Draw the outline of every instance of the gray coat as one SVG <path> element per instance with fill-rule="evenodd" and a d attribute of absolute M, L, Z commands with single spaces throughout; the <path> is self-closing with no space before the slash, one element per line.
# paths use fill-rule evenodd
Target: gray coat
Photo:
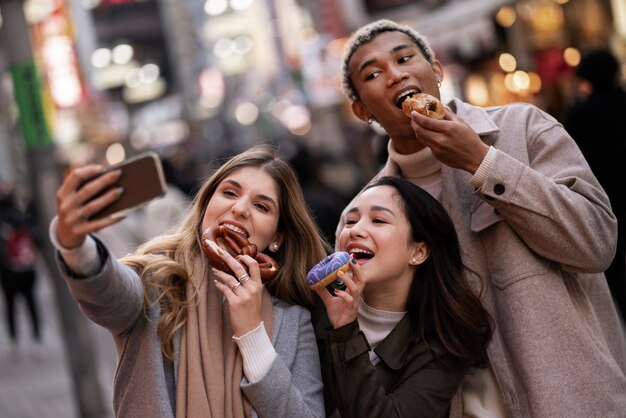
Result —
<path fill-rule="evenodd" d="M 616 219 L 611 211 L 608 199 L 573 140 L 555 119 L 530 104 L 514 104 L 501 107 L 479 108 L 454 99 L 449 106 L 478 133 L 484 142 L 498 149 L 494 165 L 480 188 L 475 191 L 469 182 L 471 175 L 464 171 L 442 166 L 442 203 L 455 223 L 469 275 L 477 290 L 483 288 L 482 300 L 497 324 L 488 353 L 510 417 L 626 417 L 626 344 L 603 272 L 613 259 L 617 234 Z M 401 168 L 391 160 L 378 175 L 401 175 Z M 457 394 L 450 416 L 461 417 L 461 400 Z"/>
<path fill-rule="evenodd" d="M 153 417 L 166 418 L 175 416 L 176 387 L 176 365 L 164 358 L 156 331 L 159 315 L 158 309 L 149 309 L 147 319 L 142 310 L 143 296 L 143 287 L 135 271 L 113 259 L 99 240 L 99 250 L 105 261 L 101 272 L 95 276 L 86 278 L 74 278 L 59 257 L 58 263 L 73 296 L 78 302 L 83 313 L 91 320 L 109 330 L 114 338 L 118 356 L 118 363 L 114 381 L 114 410 L 117 417 L 134 418 Z M 323 417 L 324 406 L 318 352 L 308 310 L 299 306 L 290 306 L 274 298 L 274 320 L 272 342 L 278 354 L 269 371 L 259 382 L 251 384 L 244 379 L 241 386 L 245 395 L 252 405 L 258 417 Z"/>

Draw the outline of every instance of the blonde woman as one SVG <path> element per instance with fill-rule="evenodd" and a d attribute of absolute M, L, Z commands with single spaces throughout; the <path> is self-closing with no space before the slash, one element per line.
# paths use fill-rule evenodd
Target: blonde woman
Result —
<path fill-rule="evenodd" d="M 57 192 L 58 217 L 51 224 L 50 236 L 58 251 L 59 267 L 84 314 L 111 332 L 118 350 L 118 363 L 114 386 L 114 409 L 117 417 L 314 417 L 323 415 L 323 398 L 318 353 L 308 310 L 312 303 L 312 296 L 306 283 L 307 270 L 326 254 L 327 248 L 308 212 L 294 173 L 271 146 L 259 145 L 230 159 L 205 181 L 176 232 L 158 237 L 141 246 L 135 254 L 117 261 L 103 243 L 93 233 L 116 222 L 111 219 L 89 221 L 87 217 L 118 198 L 120 192 L 113 190 L 94 201 L 89 200 L 114 181 L 117 174 L 113 172 L 97 178 L 79 189 L 79 185 L 97 172 L 98 166 L 91 165 L 72 170 Z M 235 259 L 223 250 L 221 256 L 235 274 L 226 274 L 212 267 L 201 246 L 201 232 L 214 225 L 221 225 L 243 234 L 262 251 L 274 258 L 280 267 L 277 277 L 263 285 L 257 261 L 247 255 Z"/>

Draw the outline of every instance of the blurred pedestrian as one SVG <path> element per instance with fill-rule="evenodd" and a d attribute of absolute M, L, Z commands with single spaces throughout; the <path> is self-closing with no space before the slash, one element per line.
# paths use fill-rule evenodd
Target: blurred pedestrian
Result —
<path fill-rule="evenodd" d="M 40 320 L 35 291 L 35 285 L 37 277 L 36 268 L 37 249 L 34 228 L 34 221 L 32 215 L 20 207 L 14 195 L 14 188 L 9 184 L 3 181 L 0 185 L 0 280 L 5 302 L 5 317 L 10 339 L 9 353 L 14 358 L 19 355 L 19 334 L 17 313 L 18 309 L 17 302 L 20 296 L 24 298 L 32 330 L 33 342 L 32 348 L 35 355 L 41 359 L 46 354 L 42 342 Z"/>
<path fill-rule="evenodd" d="M 576 75 L 581 82 L 581 88 L 585 93 L 573 103 L 568 111 L 565 126 L 583 153 L 592 170 L 609 197 L 613 211 L 618 219 L 618 241 L 616 255 L 605 274 L 611 293 L 621 312 L 622 319 L 626 320 L 626 173 L 624 167 L 626 160 L 626 92 L 620 83 L 619 62 L 609 50 L 599 49 L 585 54 L 576 70 Z"/>
<path fill-rule="evenodd" d="M 99 198 L 91 199 L 116 180 L 120 173 L 113 171 L 79 186 L 99 170 L 93 165 L 77 168 L 67 176 L 57 193 L 58 216 L 51 223 L 50 238 L 58 250 L 59 269 L 84 313 L 112 333 L 118 352 L 118 365 L 114 387 L 114 409 L 117 417 L 286 417 L 321 417 L 323 413 L 323 396 L 318 354 L 308 308 L 314 301 L 306 281 L 306 273 L 328 250 L 308 212 L 295 175 L 287 163 L 269 146 L 259 145 L 228 160 L 205 181 L 177 229 L 147 242 L 130 256 L 117 260 L 94 233 L 119 221 L 115 219 L 89 220 L 89 216 L 117 199 L 120 191 L 113 189 Z M 261 281 L 261 264 L 250 255 L 233 256 L 223 247 L 216 248 L 218 261 L 210 260 L 203 251 L 203 231 L 218 226 L 231 232 L 228 239 L 259 249 L 264 259 L 273 258 L 278 266 L 277 275 L 265 284 Z M 223 263 L 227 264 L 232 274 L 214 268 Z"/>
<path fill-rule="evenodd" d="M 443 203 L 456 227 L 470 282 L 481 292 L 483 302 L 495 321 L 495 331 L 488 349 L 489 367 L 469 372 L 451 408 L 451 416 L 494 417 L 555 417 L 624 416 L 626 404 L 626 342 L 603 272 L 613 259 L 617 238 L 617 223 L 608 199 L 572 138 L 557 120 L 529 103 L 518 103 L 484 109 L 455 98 L 449 103 L 441 120 L 412 112 L 408 118 L 401 108 L 404 99 L 421 91 L 439 99 L 444 70 L 426 39 L 412 28 L 383 19 L 360 28 L 348 41 L 342 67 L 345 92 L 352 101 L 352 110 L 359 119 L 380 124 L 389 136 L 387 163 L 379 175 L 401 176 L 425 189 Z"/>

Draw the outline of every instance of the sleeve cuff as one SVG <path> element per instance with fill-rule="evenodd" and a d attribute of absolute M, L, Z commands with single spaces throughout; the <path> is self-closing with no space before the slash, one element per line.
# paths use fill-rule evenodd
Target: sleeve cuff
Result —
<path fill-rule="evenodd" d="M 66 265 L 73 273 L 87 277 L 97 274 L 102 269 L 102 264 L 97 247 L 96 241 L 92 236 L 88 235 L 82 245 L 76 248 L 70 249 L 63 247 L 59 242 L 57 238 L 57 227 L 58 219 L 56 216 L 50 224 L 49 233 L 50 240 L 54 247 L 58 250 Z"/>
<path fill-rule="evenodd" d="M 253 330 L 239 337 L 231 337 L 236 343 L 242 355 L 244 374 L 250 383 L 254 383 L 260 381 L 267 373 L 271 367 L 274 360 L 277 354 L 266 332 L 263 320 L 259 325 Z"/>
<path fill-rule="evenodd" d="M 490 146 L 488 152 L 479 166 L 477 170 L 474 174 L 470 180 L 470 184 L 475 188 L 481 187 L 485 179 L 490 171 L 493 164 L 495 160 L 497 151 L 493 146 Z"/>

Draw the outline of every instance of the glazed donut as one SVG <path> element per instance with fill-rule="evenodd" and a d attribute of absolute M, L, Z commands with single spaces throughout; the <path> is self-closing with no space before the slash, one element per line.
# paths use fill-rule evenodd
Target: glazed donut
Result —
<path fill-rule="evenodd" d="M 443 104 L 434 96 L 424 93 L 417 93 L 404 100 L 402 104 L 402 108 L 405 114 L 410 117 L 413 110 L 424 115 L 437 119 L 444 119 L 445 111 Z"/>
<path fill-rule="evenodd" d="M 335 252 L 317 263 L 307 274 L 307 280 L 309 285 L 312 290 L 317 290 L 330 285 L 336 288 L 345 288 L 345 284 L 341 280 L 337 278 L 337 273 L 340 271 L 346 272 L 349 267 L 350 255 L 346 252 Z"/>
<path fill-rule="evenodd" d="M 255 244 L 249 242 L 245 236 L 234 231 L 224 226 L 214 226 L 206 229 L 203 233 L 201 241 L 203 250 L 213 267 L 230 274 L 234 274 L 217 252 L 217 248 L 219 247 L 228 252 L 231 256 L 236 257 L 240 255 L 248 255 L 256 260 L 259 265 L 261 279 L 264 284 L 278 275 L 279 267 L 276 261 L 271 257 L 265 253 L 259 252 Z"/>

